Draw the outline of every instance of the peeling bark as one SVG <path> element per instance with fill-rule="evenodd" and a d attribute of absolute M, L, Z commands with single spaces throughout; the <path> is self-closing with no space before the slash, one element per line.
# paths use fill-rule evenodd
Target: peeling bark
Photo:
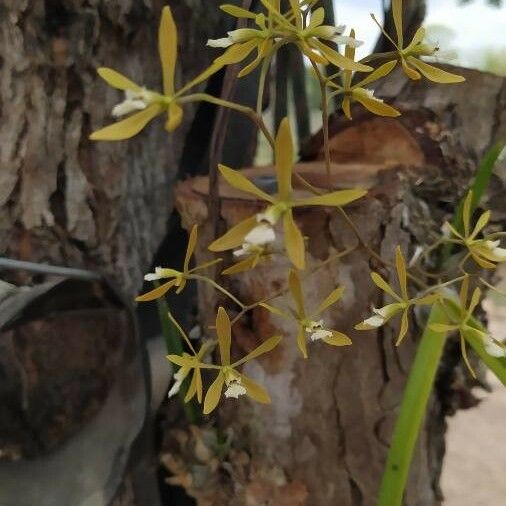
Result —
<path fill-rule="evenodd" d="M 198 504 L 260 504 L 270 487 L 293 485 L 292 504 L 356 506 L 374 506 L 395 419 L 426 315 L 421 312 L 411 319 L 410 332 L 400 348 L 393 347 L 398 330 L 398 321 L 376 332 L 358 333 L 351 329 L 375 306 L 384 305 L 379 294 L 370 281 L 368 272 L 381 269 L 360 247 L 340 262 L 326 265 L 304 282 L 305 299 L 315 305 L 339 284 L 346 286 L 344 299 L 324 316 L 327 325 L 350 334 L 354 346 L 338 350 L 318 344 L 310 346 L 310 360 L 301 359 L 294 341 L 294 325 L 259 308 L 235 326 L 234 341 L 238 357 L 254 349 L 263 337 L 280 333 L 287 336 L 274 352 L 245 366 L 245 373 L 266 386 L 273 399 L 271 407 L 247 402 L 224 401 L 217 414 L 217 427 L 234 432 L 233 447 L 216 490 L 217 503 L 211 499 L 206 481 L 205 498 Z M 491 143 L 504 135 L 504 78 L 461 69 L 469 81 L 463 86 L 437 87 L 408 82 L 399 74 L 378 90 L 404 112 L 399 121 L 374 117 L 356 110 L 353 124 L 334 117 L 331 126 L 332 170 L 337 187 L 364 186 L 370 189 L 368 196 L 348 207 L 349 213 L 367 243 L 389 261 L 399 243 L 408 254 L 446 219 L 465 190 L 479 160 Z M 455 349 L 450 345 L 437 385 L 416 450 L 405 499 L 406 505 L 431 506 L 442 503 L 439 478 L 444 451 L 445 416 L 450 405 L 455 409 L 457 395 L 450 386 L 456 376 Z M 309 243 L 309 269 L 335 252 L 357 245 L 356 239 L 339 215 L 327 210 L 302 209 L 295 216 Z M 254 302 L 286 284 L 287 260 L 277 260 L 225 282 L 244 303 Z M 206 179 L 196 179 L 181 185 L 176 201 L 186 227 L 200 222 L 203 245 L 211 238 L 206 223 Z M 262 204 L 222 185 L 222 217 L 229 227 L 260 209 Z M 202 288 L 198 296 L 203 323 L 211 322 L 217 296 Z M 297 167 L 314 184 L 325 180 L 322 161 Z M 304 158 L 323 159 L 321 133 L 303 151 Z M 205 491 L 194 483 L 190 488 L 193 495 L 200 499 Z M 244 175 L 259 176 L 270 169 L 250 169 Z M 285 310 L 290 303 L 285 296 L 274 302 Z M 209 257 L 204 247 L 196 253 L 200 262 Z M 281 498 L 271 504 L 285 504 L 289 491 Z M 392 272 L 383 272 L 388 278 L 394 279 Z M 229 490 L 225 501 L 223 490 Z"/>
<path fill-rule="evenodd" d="M 121 99 L 120 92 L 111 88 L 95 74 L 98 66 L 110 66 L 130 76 L 139 83 L 155 89 L 160 89 L 161 75 L 157 46 L 157 27 L 163 2 L 101 1 L 86 2 L 82 0 L 13 2 L 5 0 L 0 3 L 0 184 L 0 241 L 2 254 L 20 259 L 94 268 L 112 274 L 128 295 L 134 295 L 142 284 L 142 277 L 166 232 L 167 218 L 173 204 L 169 189 L 176 178 L 180 156 L 194 111 L 192 107 L 185 107 L 185 122 L 177 132 L 169 136 L 158 119 L 139 136 L 127 142 L 109 143 L 93 143 L 87 139 L 91 131 L 111 122 L 110 110 Z M 214 53 L 200 50 L 214 30 L 219 19 L 213 2 L 198 5 L 188 2 L 172 2 L 179 33 L 180 55 L 177 80 L 185 83 L 209 63 Z"/>

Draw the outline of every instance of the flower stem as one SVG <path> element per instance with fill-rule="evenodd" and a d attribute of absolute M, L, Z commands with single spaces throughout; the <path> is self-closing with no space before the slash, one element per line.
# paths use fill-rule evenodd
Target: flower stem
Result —
<path fill-rule="evenodd" d="M 209 277 L 203 276 L 196 274 L 192 274 L 188 276 L 188 279 L 192 279 L 199 280 L 205 282 L 209 284 L 232 300 L 234 302 L 243 309 L 247 306 L 240 301 L 236 297 L 223 287 Z"/>

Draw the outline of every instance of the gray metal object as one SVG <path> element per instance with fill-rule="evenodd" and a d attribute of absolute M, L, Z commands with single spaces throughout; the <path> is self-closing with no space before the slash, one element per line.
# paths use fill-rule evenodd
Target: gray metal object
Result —
<path fill-rule="evenodd" d="M 0 269 L 22 269 L 59 278 L 36 286 L 17 287 L 0 281 L 0 356 L 0 373 L 4 379 L 0 388 L 0 506 L 106 506 L 110 503 L 127 474 L 137 483 L 144 481 L 142 495 L 149 498 L 139 504 L 158 505 L 156 483 L 153 476 L 147 476 L 145 438 L 142 434 L 148 418 L 150 400 L 149 367 L 145 347 L 139 336 L 133 307 L 111 284 L 96 272 L 22 262 L 1 258 Z M 93 364 L 87 372 L 86 357 L 100 346 L 104 346 Z M 72 403 L 72 393 L 85 391 L 81 405 L 76 407 Z M 111 333 L 105 344 L 100 344 L 103 329 Z M 100 372 L 101 359 L 104 364 L 103 379 Z M 69 419 L 68 426 L 59 424 L 65 418 Z M 72 377 L 72 367 L 76 368 L 77 379 Z M 50 347 L 53 334 L 56 350 Z M 23 434 L 33 432 L 33 440 Z M 50 345 L 43 349 L 44 340 Z"/>

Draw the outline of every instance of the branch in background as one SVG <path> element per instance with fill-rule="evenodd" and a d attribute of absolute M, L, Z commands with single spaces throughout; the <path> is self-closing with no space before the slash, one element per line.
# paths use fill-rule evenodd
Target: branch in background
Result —
<path fill-rule="evenodd" d="M 295 108 L 297 125 L 297 132 L 299 140 L 299 145 L 304 141 L 310 137 L 310 114 L 308 100 L 308 95 L 306 85 L 306 69 L 302 55 L 294 46 L 289 46 L 290 50 L 290 74 L 292 81 L 293 96 Z"/>
<path fill-rule="evenodd" d="M 284 46 L 279 49 L 276 56 L 275 88 L 274 107 L 274 131 L 277 131 L 283 118 L 288 117 L 288 81 L 291 52 L 289 46 Z"/>
<path fill-rule="evenodd" d="M 403 18 L 404 34 L 406 40 L 411 40 L 417 30 L 422 24 L 426 16 L 426 0 L 404 0 Z M 384 11 L 384 27 L 386 32 L 395 39 L 395 29 L 393 21 L 393 15 L 391 7 Z M 392 43 L 381 33 L 374 48 L 373 52 L 378 53 L 390 51 L 392 50 Z"/>
<path fill-rule="evenodd" d="M 333 0 L 322 0 L 321 5 L 325 10 L 324 25 L 336 26 L 336 17 L 334 8 L 334 4 Z M 333 75 L 340 70 L 340 69 L 331 64 L 325 67 L 325 72 L 327 76 Z M 332 98 L 328 108 L 332 111 L 340 109 L 339 108 L 335 99 Z M 331 43 L 330 46 L 338 52 L 338 48 L 337 44 Z"/>

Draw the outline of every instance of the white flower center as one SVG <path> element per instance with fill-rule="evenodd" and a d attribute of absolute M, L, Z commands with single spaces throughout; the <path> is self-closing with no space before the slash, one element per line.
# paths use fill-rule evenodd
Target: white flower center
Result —
<path fill-rule="evenodd" d="M 119 117 L 141 110 L 145 109 L 152 101 L 151 94 L 144 87 L 140 91 L 126 90 L 125 93 L 125 100 L 114 107 L 111 114 L 115 117 Z"/>
<path fill-rule="evenodd" d="M 494 357 L 506 357 L 506 347 L 502 346 L 489 336 L 488 335 L 485 339 L 485 348 L 488 354 Z"/>
<path fill-rule="evenodd" d="M 250 245 L 261 246 L 271 243 L 275 241 L 275 231 L 270 223 L 260 222 L 257 226 L 252 229 L 245 237 L 243 247 L 248 244 Z"/>
<path fill-rule="evenodd" d="M 332 336 L 332 331 L 325 329 L 325 324 L 323 319 L 318 321 L 310 321 L 305 328 L 305 332 L 310 334 L 310 338 L 312 342 L 319 340 L 327 338 Z"/>
<path fill-rule="evenodd" d="M 235 376 L 225 380 L 226 382 L 227 388 L 224 393 L 226 398 L 233 398 L 237 399 L 240 396 L 246 394 L 246 389 L 241 383 L 241 379 L 239 376 Z"/>
<path fill-rule="evenodd" d="M 184 368 L 180 368 L 173 376 L 173 377 L 175 381 L 170 390 L 169 389 L 168 397 L 170 398 L 179 393 L 182 384 L 186 376 L 186 372 Z"/>

